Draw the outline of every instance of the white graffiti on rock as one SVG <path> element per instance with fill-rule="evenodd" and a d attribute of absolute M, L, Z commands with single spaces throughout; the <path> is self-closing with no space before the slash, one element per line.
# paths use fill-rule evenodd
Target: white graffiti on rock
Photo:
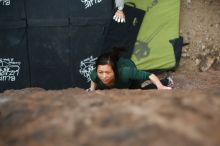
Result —
<path fill-rule="evenodd" d="M 10 4 L 10 0 L 0 0 L 0 5 L 7 6 L 11 5 Z M 2 3 L 2 4 L 1 5 L 1 3 Z"/>
<path fill-rule="evenodd" d="M 19 75 L 21 62 L 15 62 L 13 58 L 0 58 L 0 81 L 4 82 L 5 81 L 9 81 L 13 82 L 16 81 L 16 77 Z"/>
<path fill-rule="evenodd" d="M 93 71 L 95 69 L 95 65 L 97 58 L 98 57 L 94 58 L 92 57 L 94 56 L 91 56 L 87 58 L 80 62 L 80 71 L 79 69 L 80 74 L 84 76 L 87 80 L 87 82 L 91 81 L 90 75 L 91 71 Z"/>
<path fill-rule="evenodd" d="M 101 3 L 103 1 L 101 0 L 81 0 L 82 4 L 83 2 L 85 6 L 85 10 L 86 9 L 93 6 L 95 4 Z"/>

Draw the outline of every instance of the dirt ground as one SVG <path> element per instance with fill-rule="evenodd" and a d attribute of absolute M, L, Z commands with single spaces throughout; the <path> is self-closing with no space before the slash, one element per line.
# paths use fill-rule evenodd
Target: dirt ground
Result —
<path fill-rule="evenodd" d="M 180 34 L 184 37 L 185 42 L 189 43 L 189 45 L 184 47 L 181 60 L 180 65 L 176 72 L 172 74 L 174 78 L 176 84 L 176 88 L 187 89 L 192 89 L 215 88 L 220 88 L 220 62 L 219 64 L 220 56 L 220 0 L 181 0 L 180 30 Z"/>
<path fill-rule="evenodd" d="M 220 119 L 220 65 L 219 61 L 220 43 L 220 0 L 181 0 L 181 28 L 180 32 L 184 39 L 191 44 L 183 48 L 183 53 L 179 68 L 174 72 L 169 73 L 174 79 L 175 85 L 173 91 L 163 91 L 151 90 L 147 91 L 137 90 L 119 90 L 115 89 L 111 90 L 91 92 L 86 92 L 83 89 L 73 88 L 62 90 L 46 90 L 39 88 L 33 88 L 18 90 L 9 90 L 0 94 L 0 146 L 100 146 L 186 146 L 220 146 L 220 131 L 219 127 Z"/>
<path fill-rule="evenodd" d="M 199 60 L 195 60 L 197 59 L 201 59 L 201 57 L 207 56 L 207 55 L 214 59 L 219 60 L 220 54 L 220 38 L 220 1 L 218 0 L 181 0 L 181 5 L 180 26 L 180 33 L 184 38 L 186 43 L 187 42 L 191 44 L 188 46 L 184 47 L 183 52 L 183 58 L 186 59 L 186 58 L 191 59 L 194 63 L 195 64 L 199 64 Z"/>

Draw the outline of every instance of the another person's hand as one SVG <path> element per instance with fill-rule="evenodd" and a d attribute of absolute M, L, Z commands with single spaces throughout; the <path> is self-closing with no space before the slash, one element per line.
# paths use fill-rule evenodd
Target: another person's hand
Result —
<path fill-rule="evenodd" d="M 117 10 L 114 16 L 113 17 L 114 20 L 119 23 L 125 23 L 126 22 L 125 19 L 125 15 L 123 11 L 124 10 Z"/>

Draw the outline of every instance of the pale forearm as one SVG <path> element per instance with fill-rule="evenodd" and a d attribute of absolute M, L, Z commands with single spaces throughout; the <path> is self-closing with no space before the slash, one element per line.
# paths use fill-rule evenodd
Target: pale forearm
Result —
<path fill-rule="evenodd" d="M 89 87 L 90 91 L 92 91 L 96 90 L 96 83 L 92 81 L 91 80 L 90 89 Z"/>
<path fill-rule="evenodd" d="M 156 75 L 152 74 L 149 76 L 149 78 L 153 83 L 154 84 L 158 87 L 156 88 L 159 88 L 163 86 L 162 84 Z"/>

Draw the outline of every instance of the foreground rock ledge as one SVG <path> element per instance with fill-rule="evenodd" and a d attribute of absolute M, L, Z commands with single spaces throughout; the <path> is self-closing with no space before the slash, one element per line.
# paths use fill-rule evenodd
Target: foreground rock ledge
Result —
<path fill-rule="evenodd" d="M 31 88 L 33 89 L 13 90 L 7 91 L 0 95 L 0 145 L 3 146 L 92 146 L 220 146 L 220 130 L 219 126 L 220 120 L 220 89 L 204 90 L 190 90 L 186 91 L 180 90 L 166 91 L 148 90 L 150 91 L 132 90 L 117 90 L 99 91 L 87 93 L 83 90 L 78 88 L 54 91 L 47 91 L 37 88 Z"/>

